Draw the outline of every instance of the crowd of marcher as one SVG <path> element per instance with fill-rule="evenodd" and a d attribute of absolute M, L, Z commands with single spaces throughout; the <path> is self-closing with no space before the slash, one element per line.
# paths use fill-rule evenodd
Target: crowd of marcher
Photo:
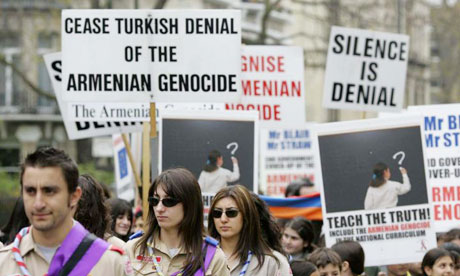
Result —
<path fill-rule="evenodd" d="M 106 188 L 90 175 L 79 175 L 77 164 L 63 151 L 49 147 L 41 148 L 27 156 L 21 168 L 21 196 L 17 201 L 9 221 L 2 229 L 0 248 L 0 275 L 157 275 L 161 276 L 210 275 L 237 275 L 352 276 L 362 275 L 375 276 L 460 276 L 460 229 L 455 229 L 438 237 L 439 247 L 429 250 L 419 263 L 399 264 L 377 267 L 365 267 L 365 255 L 360 243 L 352 241 L 344 241 L 327 248 L 320 236 L 321 225 L 302 217 L 296 217 L 288 221 L 277 220 L 272 216 L 266 203 L 257 195 L 241 185 L 224 186 L 217 191 L 211 203 L 206 230 L 204 226 L 203 203 L 200 186 L 194 175 L 185 168 L 177 168 L 165 170 L 153 180 L 148 192 L 149 211 L 145 222 L 142 217 L 143 212 L 126 201 L 118 198 L 112 198 Z M 298 180 L 286 188 L 286 196 L 298 196 L 314 192 L 314 184 L 307 180 Z"/>

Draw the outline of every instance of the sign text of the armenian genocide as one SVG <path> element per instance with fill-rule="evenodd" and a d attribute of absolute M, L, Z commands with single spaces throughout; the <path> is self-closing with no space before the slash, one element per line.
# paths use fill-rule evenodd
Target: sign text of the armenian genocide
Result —
<path fill-rule="evenodd" d="M 63 79 L 64 100 L 69 102 L 234 102 L 239 98 L 240 47 L 241 39 L 240 12 L 233 10 L 194 10 L 190 11 L 120 10 L 64 10 L 62 19 Z M 80 106 L 69 106 L 76 112 L 89 112 Z M 143 110 L 137 112 L 143 114 Z"/>

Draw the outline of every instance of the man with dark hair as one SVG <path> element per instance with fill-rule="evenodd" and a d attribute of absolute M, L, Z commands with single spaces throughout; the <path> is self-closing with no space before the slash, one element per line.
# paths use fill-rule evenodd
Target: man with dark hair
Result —
<path fill-rule="evenodd" d="M 129 261 L 121 249 L 112 247 L 104 241 L 91 234 L 72 218 L 82 192 L 78 184 L 78 167 L 64 151 L 48 147 L 42 148 L 27 156 L 21 170 L 21 193 L 23 197 L 25 212 L 32 226 L 21 230 L 13 243 L 6 247 L 0 249 L 0 270 L 2 275 L 46 275 L 50 276 L 65 275 L 130 275 L 132 271 Z"/>

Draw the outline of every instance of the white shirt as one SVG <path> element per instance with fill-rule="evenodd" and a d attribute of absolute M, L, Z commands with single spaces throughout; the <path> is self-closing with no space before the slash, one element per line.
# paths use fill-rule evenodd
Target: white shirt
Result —
<path fill-rule="evenodd" d="M 240 176 L 238 163 L 233 163 L 233 172 L 227 169 L 219 167 L 216 171 L 210 172 L 202 171 L 199 177 L 198 181 L 200 185 L 201 191 L 205 193 L 216 193 L 222 188 L 226 186 L 228 182 L 232 182 L 238 180 Z"/>
<path fill-rule="evenodd" d="M 407 174 L 403 174 L 403 184 L 395 181 L 388 180 L 382 185 L 378 187 L 370 187 L 368 188 L 364 204 L 364 207 L 366 210 L 391 208 L 396 207 L 398 202 L 398 196 L 405 194 L 410 191 L 411 187 L 409 178 Z"/>

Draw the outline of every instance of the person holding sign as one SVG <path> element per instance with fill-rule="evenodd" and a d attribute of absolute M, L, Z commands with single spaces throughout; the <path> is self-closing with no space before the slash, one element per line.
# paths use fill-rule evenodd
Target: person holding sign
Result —
<path fill-rule="evenodd" d="M 164 170 L 153 182 L 148 192 L 148 198 L 150 210 L 148 213 L 146 233 L 129 241 L 126 246 L 129 255 L 136 275 L 144 275 L 161 276 L 172 275 L 176 276 L 183 275 L 193 275 L 197 276 L 212 275 L 229 275 L 229 271 L 222 251 L 215 240 L 208 237 L 204 240 L 203 213 L 203 205 L 200 188 L 196 179 L 191 172 L 183 168 Z"/>
<path fill-rule="evenodd" d="M 364 206 L 366 210 L 380 209 L 391 208 L 396 207 L 398 202 L 398 196 L 408 193 L 411 189 L 410 181 L 406 169 L 401 167 L 400 168 L 403 180 L 402 184 L 398 182 L 390 180 L 391 174 L 389 167 L 385 163 L 379 162 L 374 166 L 372 178 L 369 185 L 365 199 Z"/>
<path fill-rule="evenodd" d="M 208 231 L 212 237 L 220 240 L 221 244 L 231 271 L 231 276 L 265 275 L 291 275 L 288 266 L 283 265 L 283 260 L 276 257 L 272 250 L 263 237 L 260 222 L 260 218 L 256 204 L 254 203 L 248 190 L 244 186 L 238 185 L 233 185 L 221 189 L 215 196 L 210 207 L 211 213 L 208 219 Z"/>
<path fill-rule="evenodd" d="M 237 181 L 240 177 L 238 161 L 235 157 L 232 157 L 233 167 L 233 172 L 227 169 L 222 168 L 223 162 L 223 158 L 220 152 L 216 150 L 212 150 L 209 154 L 206 164 L 203 169 L 199 177 L 198 181 L 203 193 L 215 193 L 226 186 L 228 182 L 232 182 Z"/>
<path fill-rule="evenodd" d="M 424 276 L 450 276 L 454 274 L 454 268 L 456 261 L 454 256 L 448 251 L 444 249 L 439 248 L 435 248 L 428 251 L 425 255 L 423 259 L 421 264 Z"/>

